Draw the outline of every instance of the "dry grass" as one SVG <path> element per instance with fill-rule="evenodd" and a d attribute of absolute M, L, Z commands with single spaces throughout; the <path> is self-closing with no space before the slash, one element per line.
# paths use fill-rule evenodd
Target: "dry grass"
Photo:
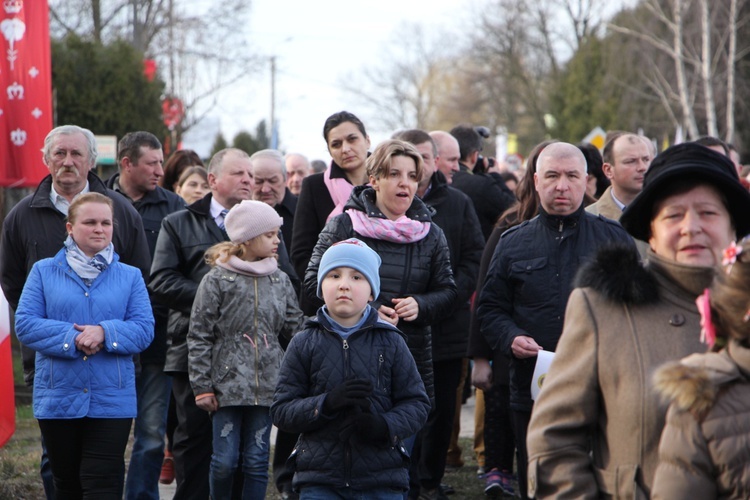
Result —
<path fill-rule="evenodd" d="M 45 498 L 39 474 L 39 461 L 41 452 L 39 428 L 32 414 L 31 407 L 27 405 L 17 406 L 16 432 L 6 446 L 0 449 L 0 500 L 33 500 Z M 456 492 L 448 498 L 456 500 L 485 498 L 483 492 L 483 482 L 476 476 L 477 464 L 473 456 L 472 445 L 470 439 L 461 439 L 460 443 L 462 447 L 465 466 L 457 471 L 446 473 L 443 482 L 451 485 Z M 280 496 L 270 482 L 266 500 L 280 500 Z M 126 461 L 130 453 L 130 445 L 128 445 Z"/>
<path fill-rule="evenodd" d="M 9 442 L 0 451 L 0 500 L 20 500 L 45 498 L 39 474 L 39 462 L 41 454 L 40 433 L 36 420 L 33 418 L 31 406 L 17 406 L 16 432 Z"/>

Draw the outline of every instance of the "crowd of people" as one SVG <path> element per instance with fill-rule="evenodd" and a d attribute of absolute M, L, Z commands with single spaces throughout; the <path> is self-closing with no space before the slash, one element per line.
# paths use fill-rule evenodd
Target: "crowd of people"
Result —
<path fill-rule="evenodd" d="M 5 217 L 0 243 L 0 285 L 15 314 L 16 333 L 22 344 L 25 382 L 33 387 L 33 409 L 42 434 L 41 475 L 47 499 L 159 499 L 158 484 L 176 482 L 175 499 L 264 499 L 270 481 L 284 499 L 443 499 L 453 491 L 445 482 L 446 469 L 463 466 L 457 428 L 466 385 L 476 390 L 475 454 L 485 495 L 542 498 L 746 498 L 750 493 L 750 462 L 742 445 L 750 434 L 744 422 L 750 364 L 750 245 L 741 239 L 750 232 L 750 197 L 736 150 L 713 137 L 673 146 L 657 154 L 653 142 L 632 132 L 611 132 L 603 149 L 548 140 L 534 147 L 520 172 L 483 155 L 483 128 L 460 124 L 449 131 L 402 130 L 375 146 L 360 119 L 343 110 L 324 121 L 323 136 L 332 160 L 319 172 L 304 155 L 267 149 L 251 155 L 233 147 L 218 151 L 206 164 L 191 150 L 176 151 L 165 161 L 160 141 L 149 132 L 130 132 L 118 142 L 118 172 L 104 182 L 94 172 L 97 144 L 91 131 L 70 124 L 56 128 L 44 139 L 43 160 L 51 173 Z M 124 451 L 132 432 L 133 446 L 127 469 Z M 542 352 L 553 360 L 540 378 Z M 271 426 L 279 428 L 272 447 Z"/>

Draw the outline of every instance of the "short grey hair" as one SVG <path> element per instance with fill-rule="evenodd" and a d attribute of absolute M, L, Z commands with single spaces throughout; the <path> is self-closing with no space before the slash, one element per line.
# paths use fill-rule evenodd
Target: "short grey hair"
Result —
<path fill-rule="evenodd" d="M 278 150 L 272 149 L 265 149 L 257 152 L 250 156 L 251 164 L 255 159 L 264 158 L 269 159 L 274 161 L 278 164 L 279 170 L 283 177 L 284 181 L 286 181 L 287 176 L 284 158 L 282 154 Z"/>
<path fill-rule="evenodd" d="M 218 176 L 221 172 L 223 164 L 224 157 L 228 154 L 233 154 L 241 158 L 248 158 L 249 156 L 246 152 L 240 149 L 236 148 L 226 148 L 221 150 L 214 154 L 209 163 L 208 168 L 208 173 Z"/>
<path fill-rule="evenodd" d="M 98 154 L 96 146 L 96 140 L 94 135 L 90 130 L 74 125 L 65 125 L 54 128 L 45 137 L 42 151 L 45 162 L 49 161 L 53 140 L 60 135 L 68 135 L 81 134 L 86 138 L 88 147 L 88 153 L 91 165 L 95 165 Z"/>
<path fill-rule="evenodd" d="M 584 173 L 588 174 L 588 165 L 585 157 L 579 148 L 571 144 L 563 142 L 557 142 L 551 144 L 544 148 L 537 158 L 537 170 L 539 170 L 539 166 L 548 159 L 552 161 L 557 161 L 567 159 L 576 159 L 583 167 Z"/>

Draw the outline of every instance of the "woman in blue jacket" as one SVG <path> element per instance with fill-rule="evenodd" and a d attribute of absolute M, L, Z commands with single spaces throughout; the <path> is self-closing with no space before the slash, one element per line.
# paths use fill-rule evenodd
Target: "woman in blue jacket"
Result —
<path fill-rule="evenodd" d="M 122 497 L 124 470 L 124 454 L 133 418 L 137 415 L 133 355 L 142 351 L 152 342 L 154 322 L 146 289 L 140 271 L 120 262 L 111 242 L 114 222 L 112 200 L 98 193 L 86 193 L 71 202 L 66 228 L 69 235 L 63 248 L 55 257 L 41 260 L 34 265 L 27 279 L 16 313 L 16 331 L 20 341 L 37 352 L 33 406 L 48 453 L 58 499 L 90 498 L 113 499 Z"/>

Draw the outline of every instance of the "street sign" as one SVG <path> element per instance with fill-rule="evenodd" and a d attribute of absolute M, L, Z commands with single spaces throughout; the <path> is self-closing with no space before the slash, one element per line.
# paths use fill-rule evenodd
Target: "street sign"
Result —
<path fill-rule="evenodd" d="M 117 140 L 116 136 L 111 136 L 95 136 L 96 140 L 98 156 L 97 157 L 97 164 L 106 165 L 115 165 L 117 156 Z"/>
<path fill-rule="evenodd" d="M 597 126 L 582 139 L 582 142 L 586 143 L 590 143 L 597 147 L 600 151 L 604 148 L 606 136 L 606 133 L 601 127 Z"/>

